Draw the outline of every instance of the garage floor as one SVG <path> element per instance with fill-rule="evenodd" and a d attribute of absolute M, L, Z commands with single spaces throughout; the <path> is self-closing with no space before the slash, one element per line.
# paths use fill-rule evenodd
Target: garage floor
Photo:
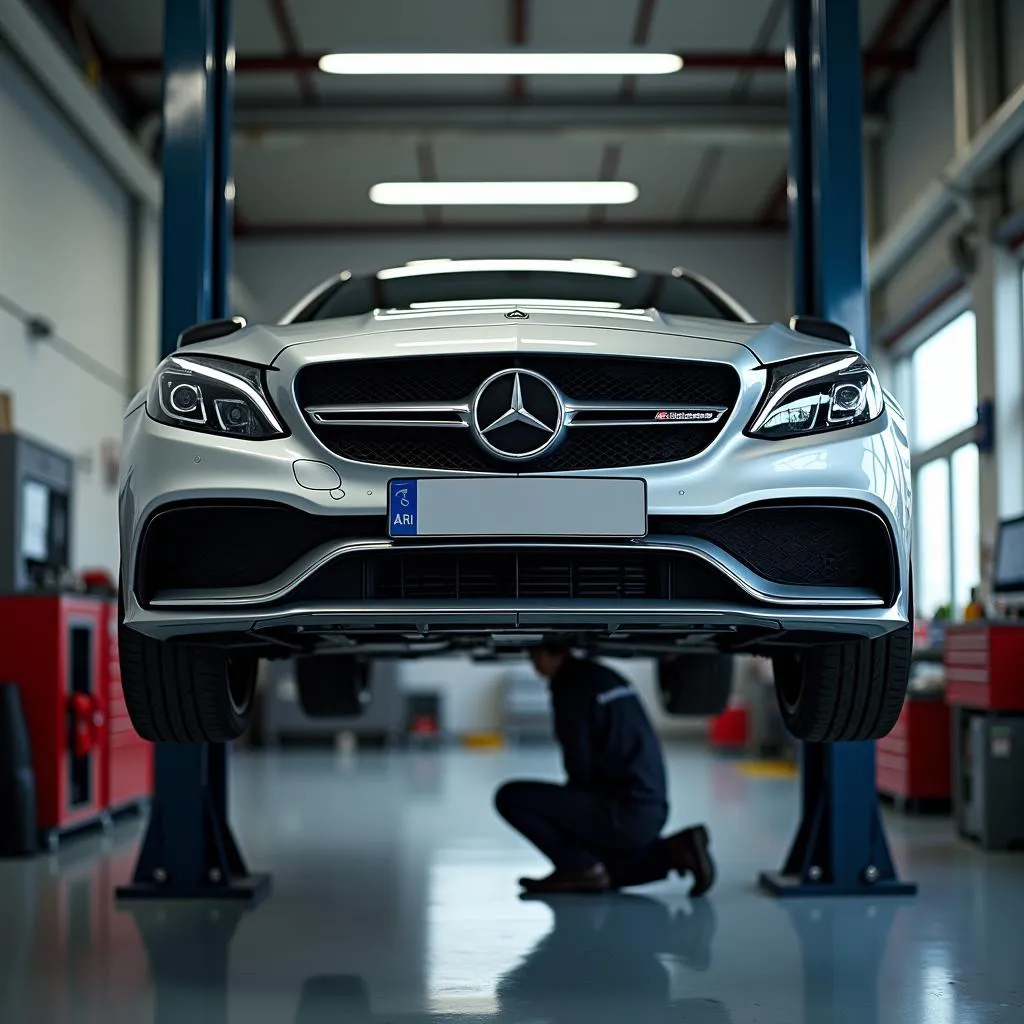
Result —
<path fill-rule="evenodd" d="M 686 747 L 669 751 L 676 825 L 703 818 L 711 823 L 722 876 L 712 897 L 691 905 L 678 881 L 628 895 L 526 903 L 517 899 L 514 881 L 521 872 L 542 871 L 545 865 L 495 818 L 488 803 L 494 786 L 509 775 L 558 773 L 554 750 L 377 754 L 241 753 L 234 760 L 235 824 L 251 866 L 274 872 L 273 897 L 249 914 L 208 907 L 144 907 L 135 914 L 112 910 L 109 889 L 129 876 L 140 826 L 128 823 L 109 835 L 69 844 L 59 855 L 30 862 L 0 862 L 0 1020 L 14 1022 L 325 1024 L 442 1020 L 677 1022 L 685 1024 L 876 1024 L 984 1024 L 1023 1019 L 1020 923 L 1024 909 L 1024 856 L 985 855 L 952 838 L 948 820 L 891 820 L 893 851 L 922 891 L 916 901 L 832 901 L 780 903 L 759 894 L 752 885 L 759 869 L 780 864 L 796 812 L 795 780 L 747 777 L 732 763 Z"/>

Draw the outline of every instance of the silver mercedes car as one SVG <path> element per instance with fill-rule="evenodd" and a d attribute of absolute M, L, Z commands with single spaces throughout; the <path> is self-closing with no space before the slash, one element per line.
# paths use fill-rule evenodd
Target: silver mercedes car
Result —
<path fill-rule="evenodd" d="M 906 692 L 911 648 L 911 492 L 906 419 L 846 330 L 805 316 L 763 325 L 712 283 L 682 269 L 659 275 L 599 260 L 430 260 L 359 276 L 341 273 L 311 293 L 277 326 L 248 326 L 237 317 L 188 329 L 126 412 L 120 497 L 122 679 L 128 707 L 139 734 L 160 741 L 230 740 L 247 728 L 258 659 L 295 657 L 303 703 L 313 715 L 357 710 L 364 700 L 372 660 L 457 652 L 501 658 L 553 634 L 597 655 L 657 657 L 666 708 L 682 714 L 718 710 L 727 698 L 732 654 L 771 657 L 780 711 L 791 734 L 806 741 L 864 740 L 884 736 L 896 721 Z"/>

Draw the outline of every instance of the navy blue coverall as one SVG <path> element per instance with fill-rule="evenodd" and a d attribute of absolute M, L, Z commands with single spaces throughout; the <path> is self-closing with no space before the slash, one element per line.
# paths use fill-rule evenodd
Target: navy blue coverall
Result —
<path fill-rule="evenodd" d="M 504 819 L 545 854 L 559 871 L 585 870 L 602 863 L 615 886 L 641 885 L 668 877 L 670 866 L 667 844 L 658 838 L 669 814 L 664 763 L 659 741 L 633 687 L 618 673 L 593 661 L 568 658 L 550 682 L 555 731 L 568 780 L 565 785 L 530 781 L 513 781 L 501 786 L 495 797 L 496 808 Z"/>

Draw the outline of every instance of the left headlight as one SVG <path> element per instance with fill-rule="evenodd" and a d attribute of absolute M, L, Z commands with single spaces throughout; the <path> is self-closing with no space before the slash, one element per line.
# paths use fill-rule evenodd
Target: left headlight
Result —
<path fill-rule="evenodd" d="M 861 355 L 829 355 L 791 361 L 769 367 L 768 383 L 764 399 L 746 431 L 749 435 L 771 439 L 781 439 L 867 423 L 880 415 L 884 407 L 882 391 L 874 371 Z"/>
<path fill-rule="evenodd" d="M 154 375 L 147 397 L 147 411 L 152 418 L 162 423 L 208 433 L 259 440 L 285 436 L 287 432 L 266 396 L 262 371 L 256 367 L 217 358 L 172 355 L 161 364 Z"/>

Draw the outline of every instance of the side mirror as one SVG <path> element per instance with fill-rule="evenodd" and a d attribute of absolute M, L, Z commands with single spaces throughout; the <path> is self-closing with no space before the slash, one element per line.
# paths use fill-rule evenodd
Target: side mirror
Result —
<path fill-rule="evenodd" d="M 818 318 L 800 315 L 796 315 L 790 318 L 788 325 L 790 329 L 796 332 L 826 340 L 851 348 L 856 348 L 856 344 L 852 334 L 848 330 L 836 323 Z"/>
<path fill-rule="evenodd" d="M 228 336 L 246 327 L 247 323 L 244 318 L 238 316 L 229 318 L 205 321 L 187 328 L 179 336 L 177 342 L 177 349 L 196 343 Z"/>

